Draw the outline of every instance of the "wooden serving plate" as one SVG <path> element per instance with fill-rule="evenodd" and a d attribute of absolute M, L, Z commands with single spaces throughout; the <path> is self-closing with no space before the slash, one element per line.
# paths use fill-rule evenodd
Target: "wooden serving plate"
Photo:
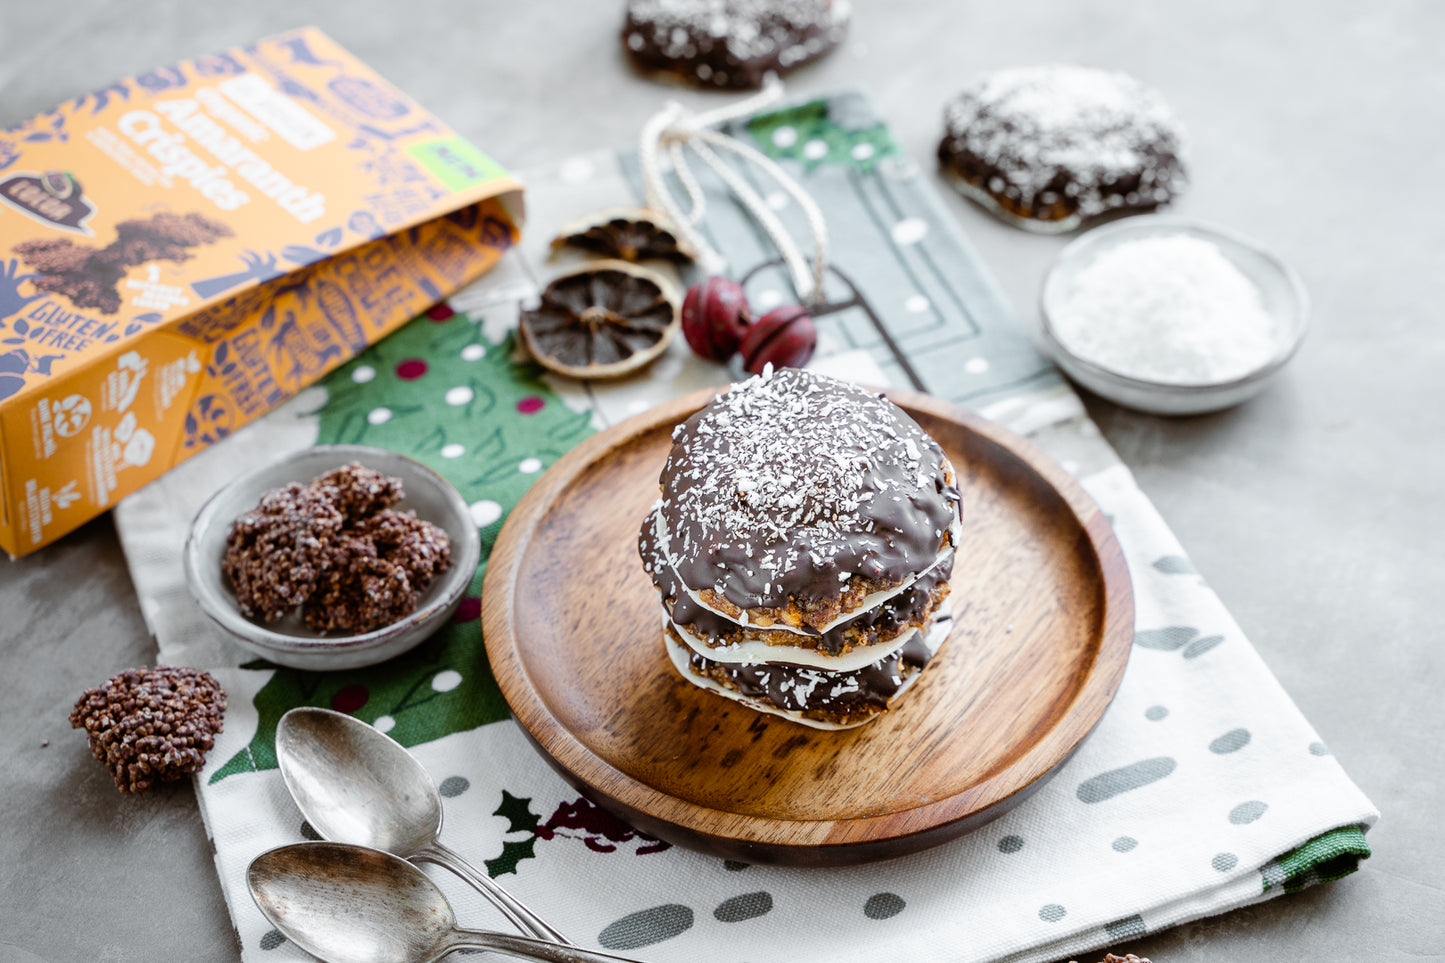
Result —
<path fill-rule="evenodd" d="M 507 520 L 488 564 L 483 591 L 483 629 L 492 670 L 518 722 L 555 769 L 591 800 L 659 838 L 750 862 L 838 865 L 903 855 L 956 837 L 1019 804 L 1065 762 L 1096 724 L 1116 691 L 1132 644 L 1134 599 L 1124 559 L 1107 519 L 1073 479 L 1033 445 L 953 405 L 910 392 L 887 393 L 939 442 L 959 473 L 964 528 L 951 583 L 956 628 L 935 661 L 893 711 L 857 729 L 823 732 L 751 710 L 684 681 L 669 662 L 661 640 L 661 606 L 637 554 L 637 531 L 654 499 L 674 428 L 716 394 L 707 389 L 659 407 L 594 436 L 563 457 L 536 482 Z"/>

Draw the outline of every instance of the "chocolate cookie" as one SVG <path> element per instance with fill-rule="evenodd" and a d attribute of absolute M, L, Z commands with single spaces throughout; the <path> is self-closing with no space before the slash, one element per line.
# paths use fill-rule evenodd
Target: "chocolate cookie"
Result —
<path fill-rule="evenodd" d="M 681 582 L 703 606 L 743 624 L 818 634 L 906 589 L 922 573 L 931 569 L 956 541 L 959 497 L 952 467 L 937 443 L 888 399 L 850 383 L 798 369 L 785 369 L 737 384 L 679 427 L 662 473 L 659 543 Z"/>
<path fill-rule="evenodd" d="M 322 493 L 346 519 L 347 523 L 353 525 L 399 502 L 404 494 L 401 481 L 355 463 L 335 469 L 313 480 L 309 487 Z"/>
<path fill-rule="evenodd" d="M 999 70 L 969 85 L 945 109 L 945 133 L 938 149 L 941 171 L 959 191 L 1013 225 L 1048 234 L 1072 230 L 1088 219 L 1114 212 L 1150 210 L 1171 200 L 1188 184 L 1182 159 L 1182 128 L 1162 96 L 1124 73 L 1062 65 Z"/>
<path fill-rule="evenodd" d="M 622 38 L 624 49 L 635 66 L 646 72 L 701 88 L 738 89 L 759 88 L 768 71 L 782 75 L 821 56 L 842 41 L 852 14 L 848 0 L 629 0 Z"/>
<path fill-rule="evenodd" d="M 236 518 L 229 532 L 221 569 L 231 582 L 240 611 L 248 617 L 274 622 L 309 599 L 324 568 L 331 543 L 346 521 L 326 492 L 294 482 L 286 487 L 265 492 L 257 507 Z"/>
<path fill-rule="evenodd" d="M 303 608 L 305 623 L 316 631 L 359 635 L 389 625 L 416 610 L 424 591 L 434 576 L 444 573 L 451 566 L 448 535 L 436 525 L 417 518 L 414 513 L 384 509 L 343 531 L 333 543 L 315 590 Z M 398 481 L 377 475 L 389 482 Z"/>

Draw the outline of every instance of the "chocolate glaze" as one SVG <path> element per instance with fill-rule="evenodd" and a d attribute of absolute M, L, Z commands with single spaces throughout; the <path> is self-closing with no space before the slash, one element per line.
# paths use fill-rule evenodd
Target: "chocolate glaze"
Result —
<path fill-rule="evenodd" d="M 744 609 L 787 605 L 791 597 L 814 600 L 837 599 L 852 576 L 897 583 L 932 566 L 958 516 L 959 491 L 946 481 L 945 457 L 938 444 L 900 409 L 881 396 L 840 380 L 797 369 L 785 369 L 737 384 L 674 431 L 674 444 L 663 470 L 661 511 L 670 537 L 665 550 L 682 582 L 696 591 L 711 588 Z"/>
<path fill-rule="evenodd" d="M 899 650 L 862 669 L 850 672 L 836 672 L 782 663 L 735 665 L 714 662 L 690 650 L 689 664 L 698 674 L 711 675 L 721 671 L 737 691 L 745 697 L 765 700 L 784 710 L 848 713 L 864 709 L 885 709 L 907 681 L 926 666 L 935 653 L 924 632 L 916 632 Z"/>
<path fill-rule="evenodd" d="M 939 583 L 947 579 L 952 569 L 951 552 L 931 570 L 919 578 L 906 590 L 819 635 L 804 636 L 792 633 L 795 643 L 832 654 L 839 654 L 847 643 L 847 634 L 850 628 L 876 628 L 880 641 L 894 637 L 911 624 L 927 615 L 931 597 Z M 685 591 L 659 546 L 653 526 L 645 522 L 639 535 L 639 551 L 649 575 L 665 599 L 664 605 L 672 620 L 712 646 L 727 646 L 741 626 L 731 620 L 698 603 Z"/>

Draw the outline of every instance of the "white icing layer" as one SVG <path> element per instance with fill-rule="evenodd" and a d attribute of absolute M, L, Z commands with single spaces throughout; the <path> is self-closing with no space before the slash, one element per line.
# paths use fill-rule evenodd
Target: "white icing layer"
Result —
<path fill-rule="evenodd" d="M 682 626 L 674 622 L 665 614 L 664 619 L 696 653 L 713 661 L 728 664 L 751 664 L 784 663 L 840 672 L 855 671 L 886 657 L 906 645 L 920 630 L 912 629 L 888 641 L 857 648 L 845 654 L 831 655 L 823 651 L 799 646 L 770 645 L 763 642 L 750 640 L 719 647 L 712 647 Z"/>
<path fill-rule="evenodd" d="M 744 705 L 756 711 L 774 715 L 813 728 L 833 731 L 857 727 L 871 721 L 886 710 L 880 710 L 858 721 L 845 724 L 817 720 L 805 716 L 801 711 L 782 709 L 769 701 L 746 696 L 707 677 L 697 675 L 691 669 L 688 648 L 673 641 L 664 630 L 663 640 L 669 656 L 676 670 L 690 683 Z M 951 614 L 936 616 L 925 637 L 930 653 L 930 661 L 947 638 L 953 624 Z M 890 706 L 920 678 L 928 666 L 904 681 L 890 701 Z"/>

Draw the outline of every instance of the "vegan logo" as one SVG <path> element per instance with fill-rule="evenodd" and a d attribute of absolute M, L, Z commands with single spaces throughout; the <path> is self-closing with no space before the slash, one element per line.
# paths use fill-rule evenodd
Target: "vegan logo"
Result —
<path fill-rule="evenodd" d="M 54 431 L 62 437 L 72 437 L 79 433 L 89 421 L 92 410 L 89 400 L 82 395 L 72 394 L 62 399 L 52 406 Z"/>
<path fill-rule="evenodd" d="M 85 224 L 96 212 L 95 205 L 86 197 L 80 184 L 70 173 L 52 170 L 42 174 L 33 172 L 17 172 L 0 181 L 0 201 L 28 216 L 47 225 L 86 236 L 93 236 L 94 232 Z"/>

